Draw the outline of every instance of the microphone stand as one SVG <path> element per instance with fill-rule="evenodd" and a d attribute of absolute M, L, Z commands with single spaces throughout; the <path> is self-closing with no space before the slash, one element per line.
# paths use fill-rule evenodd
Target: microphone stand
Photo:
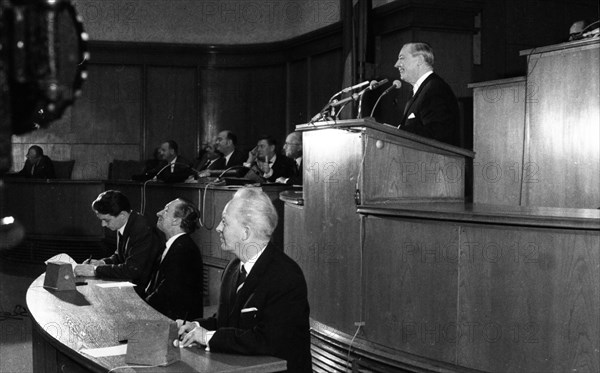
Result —
<path fill-rule="evenodd" d="M 190 165 L 186 163 L 180 162 L 172 162 L 174 163 L 169 163 L 163 167 L 156 173 L 154 177 L 149 179 L 145 181 L 142 188 L 141 199 L 140 213 L 143 215 L 145 211 L 146 197 L 146 187 L 149 182 L 154 181 L 154 182 L 158 181 L 158 176 L 167 168 L 177 164 L 186 166 L 191 169 L 194 173 L 199 174 L 197 173 L 201 172 L 195 169 Z"/>

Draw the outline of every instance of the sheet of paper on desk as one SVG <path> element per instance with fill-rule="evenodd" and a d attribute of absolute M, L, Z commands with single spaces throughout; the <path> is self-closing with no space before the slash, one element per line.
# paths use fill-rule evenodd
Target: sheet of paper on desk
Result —
<path fill-rule="evenodd" d="M 67 254 L 66 253 L 62 253 L 54 256 L 50 258 L 45 261 L 45 264 L 48 264 L 50 262 L 63 262 L 71 264 L 73 268 L 74 269 L 77 264 L 77 262 L 71 257 Z"/>
<path fill-rule="evenodd" d="M 79 351 L 88 355 L 96 358 L 101 357 L 114 356 L 123 355 L 127 353 L 127 344 L 121 344 L 116 346 L 99 348 L 86 349 L 82 349 Z"/>
<path fill-rule="evenodd" d="M 136 286 L 136 285 L 130 282 L 126 281 L 122 282 L 112 282 L 96 284 L 98 286 L 103 288 L 124 287 L 131 287 Z"/>

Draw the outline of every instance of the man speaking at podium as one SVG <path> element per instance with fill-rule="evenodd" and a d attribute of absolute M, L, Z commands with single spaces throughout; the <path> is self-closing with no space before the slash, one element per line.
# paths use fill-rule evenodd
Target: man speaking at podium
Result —
<path fill-rule="evenodd" d="M 311 372 L 310 338 L 309 331 L 309 306 L 307 298 L 307 286 L 301 268 L 279 248 L 274 247 L 269 241 L 278 221 L 277 213 L 269 197 L 260 188 L 243 188 L 238 191 L 224 209 L 221 222 L 216 229 L 220 236 L 222 250 L 233 253 L 235 257 L 227 266 L 222 276 L 218 313 L 213 317 L 185 323 L 177 319 L 181 341 L 179 346 L 186 347 L 194 343 L 206 346 L 212 351 L 252 355 L 270 355 L 286 360 L 288 372 Z"/>
<path fill-rule="evenodd" d="M 433 72 L 434 58 L 432 47 L 425 43 L 406 43 L 401 49 L 395 66 L 399 71 L 401 79 L 413 85 L 413 95 L 406 105 L 399 128 L 406 131 L 453 145 L 459 146 L 459 109 L 457 100 L 449 85 L 438 75 Z"/>

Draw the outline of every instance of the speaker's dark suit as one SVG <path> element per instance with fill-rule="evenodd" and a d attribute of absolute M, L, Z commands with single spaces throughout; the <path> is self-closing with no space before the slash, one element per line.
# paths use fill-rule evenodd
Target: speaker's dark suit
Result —
<path fill-rule="evenodd" d="M 240 265 L 239 259 L 232 260 L 223 273 L 218 311 L 217 315 L 207 319 L 197 320 L 207 330 L 217 330 L 209 341 L 210 351 L 257 355 L 271 355 L 287 360 L 288 372 L 311 372 L 310 338 L 309 331 L 309 307 L 307 297 L 307 286 L 301 269 L 296 263 L 281 251 L 269 244 L 258 259 L 237 295 L 236 288 Z"/>
<path fill-rule="evenodd" d="M 148 283 L 151 273 L 152 267 L 157 255 L 159 246 L 158 239 L 153 230 L 148 224 L 145 217 L 136 212 L 132 212 L 129 217 L 124 230 L 122 239 L 118 241 L 118 246 L 115 252 L 109 257 L 102 259 L 107 265 L 99 265 L 96 269 L 96 275 L 101 278 L 127 279 L 136 284 L 136 292 L 142 295 Z"/>
<path fill-rule="evenodd" d="M 440 77 L 436 74 L 432 73 L 423 82 L 416 93 L 408 102 L 399 128 L 422 136 L 454 145 L 459 145 L 459 109 L 457 100 L 449 85 Z"/>
<path fill-rule="evenodd" d="M 162 252 L 158 254 L 145 299 L 152 307 L 172 319 L 198 318 L 203 316 L 203 264 L 200 250 L 188 234 L 183 234 L 174 241 L 165 256 L 161 261 Z"/>
<path fill-rule="evenodd" d="M 43 155 L 40 159 L 37 165 L 33 166 L 33 164 L 27 159 L 22 170 L 12 176 L 27 178 L 47 179 L 51 179 L 55 178 L 55 172 L 53 163 L 51 159 L 47 156 Z"/>

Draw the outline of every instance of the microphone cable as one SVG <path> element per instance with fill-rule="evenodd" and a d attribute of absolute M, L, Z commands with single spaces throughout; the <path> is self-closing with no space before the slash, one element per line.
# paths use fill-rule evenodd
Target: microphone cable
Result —
<path fill-rule="evenodd" d="M 151 178 L 147 180 L 143 183 L 141 194 L 141 201 L 140 212 L 143 216 L 145 212 L 146 200 L 146 188 L 147 184 L 151 181 L 157 181 L 160 174 L 167 168 L 178 164 L 180 165 L 184 165 L 197 174 L 200 172 L 187 163 L 179 162 L 172 162 L 174 163 L 169 163 L 163 167 Z"/>

